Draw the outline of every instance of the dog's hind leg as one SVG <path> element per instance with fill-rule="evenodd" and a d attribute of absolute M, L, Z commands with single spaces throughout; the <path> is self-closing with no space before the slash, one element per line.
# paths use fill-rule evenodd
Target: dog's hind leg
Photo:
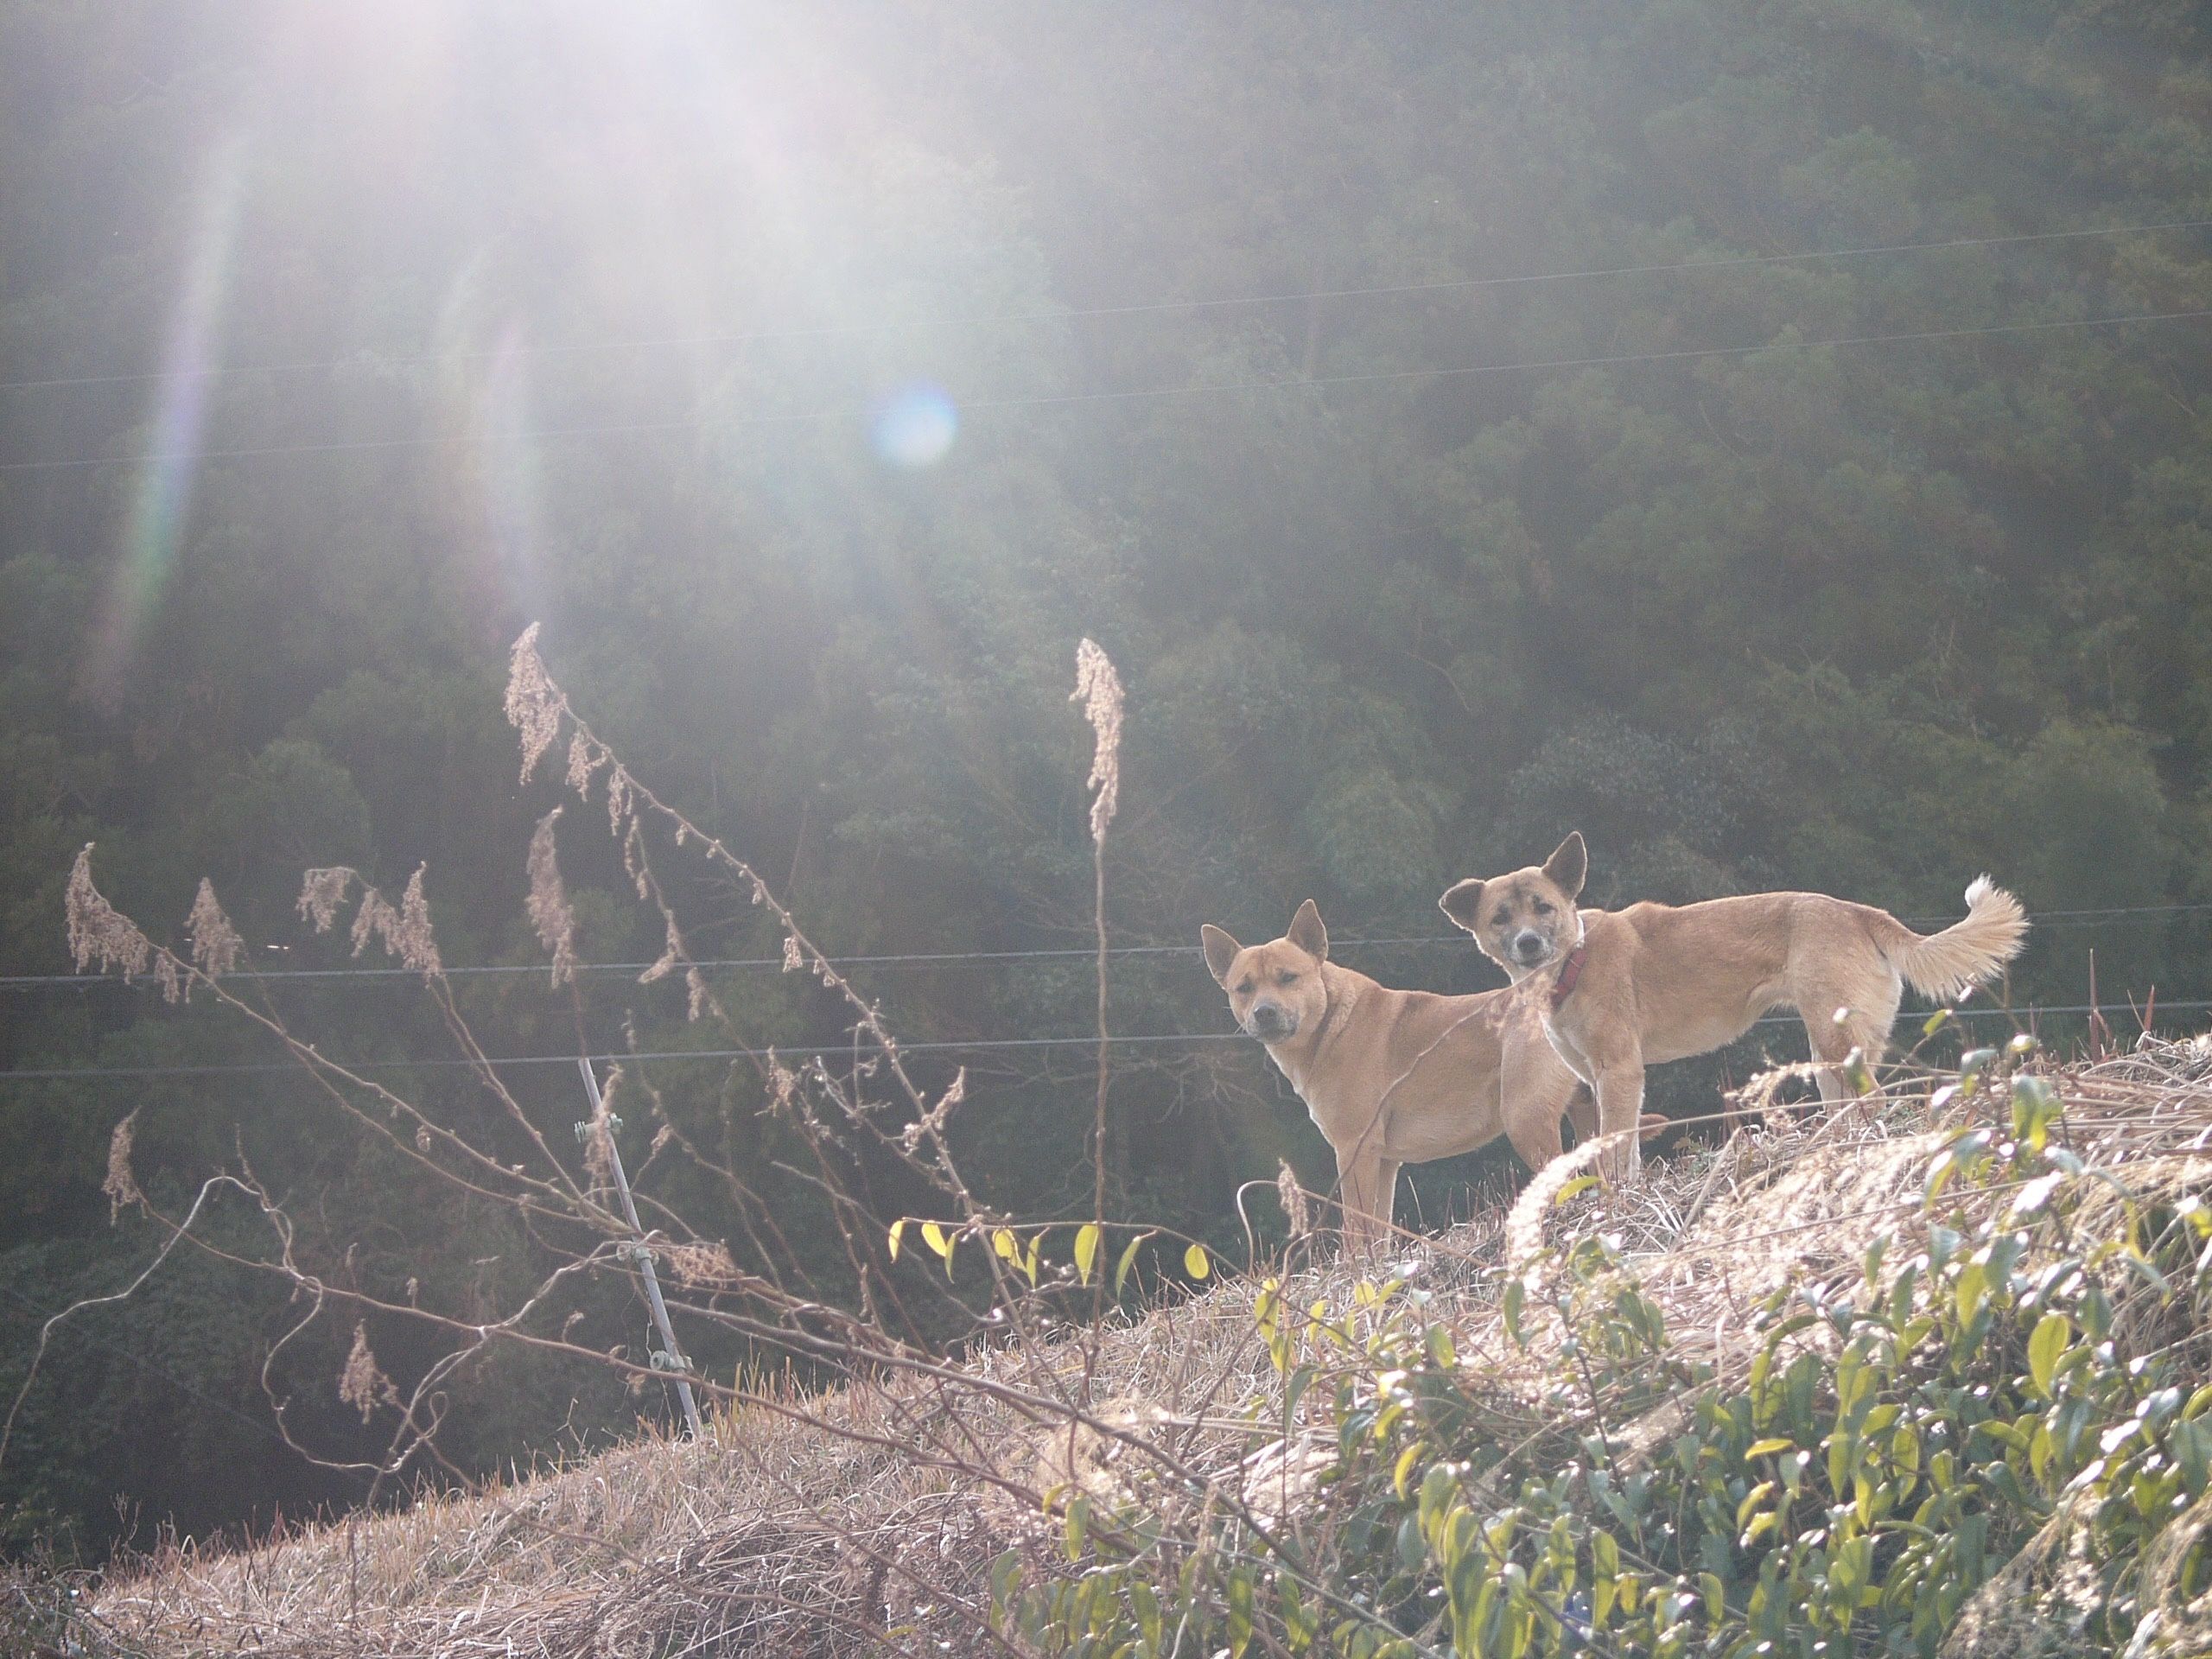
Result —
<path fill-rule="evenodd" d="M 1402 1166 L 1401 1161 L 1385 1157 L 1377 1165 L 1375 1180 L 1374 1236 L 1376 1249 L 1387 1249 L 1391 1244 L 1394 1224 L 1395 1190 Z"/>
<path fill-rule="evenodd" d="M 1816 1071 L 1815 1078 L 1824 1105 L 1831 1108 L 1856 1096 L 1844 1079 L 1843 1069 L 1853 1051 L 1858 1051 L 1870 1071 L 1886 1053 L 1890 1030 L 1894 1022 L 1900 990 L 1894 983 L 1889 988 L 1863 988 L 1856 1006 L 1834 997 L 1808 998 L 1802 1012 Z"/>
<path fill-rule="evenodd" d="M 1845 1024 L 1850 1011 L 1839 1007 L 1828 1009 L 1825 1015 L 1813 1011 L 1820 1003 L 1802 1010 L 1811 1057 L 1815 1067 L 1815 1078 L 1824 1106 L 1833 1108 L 1850 1096 L 1841 1078 L 1840 1068 L 1853 1046 Z"/>
<path fill-rule="evenodd" d="M 1507 1135 L 1516 1152 L 1532 1172 L 1538 1172 L 1565 1151 L 1560 1128 L 1561 1112 L 1556 1101 L 1525 1100 L 1508 1103 Z M 1594 1109 L 1590 1114 L 1594 1125 Z"/>
<path fill-rule="evenodd" d="M 1565 1113 L 1567 1120 L 1574 1131 L 1578 1145 L 1594 1137 L 1598 1130 L 1598 1110 L 1595 1096 L 1587 1085 L 1580 1084 L 1579 1078 L 1577 1086 L 1569 1098 Z"/>

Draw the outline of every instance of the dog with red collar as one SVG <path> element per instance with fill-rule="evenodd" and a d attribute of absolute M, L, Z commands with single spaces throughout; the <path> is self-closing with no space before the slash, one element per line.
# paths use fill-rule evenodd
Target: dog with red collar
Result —
<path fill-rule="evenodd" d="M 1855 1049 L 1870 1065 L 1885 1053 L 1906 982 L 1933 999 L 1953 1000 L 1994 975 L 2021 950 L 2029 923 L 2017 898 L 1980 876 L 1966 891 L 1966 918 L 1924 938 L 1885 911 L 1817 893 L 1789 891 L 1725 898 L 1679 907 L 1645 902 L 1613 912 L 1579 908 L 1588 860 L 1581 834 L 1573 832 L 1542 865 L 1455 884 L 1439 905 L 1515 982 L 1544 976 L 1543 1027 L 1561 1059 L 1596 1092 L 1599 1133 L 1613 1134 L 1641 1121 L 1646 1065 L 1707 1052 L 1737 1039 L 1771 1009 L 1793 1008 L 1804 1020 L 1824 1100 L 1843 1097 L 1840 1071 Z M 1637 1137 L 1624 1135 L 1605 1160 L 1609 1178 L 1626 1179 L 1640 1166 Z"/>

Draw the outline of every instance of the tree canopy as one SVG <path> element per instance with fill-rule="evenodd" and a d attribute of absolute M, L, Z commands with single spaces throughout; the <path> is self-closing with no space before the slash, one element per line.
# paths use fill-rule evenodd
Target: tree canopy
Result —
<path fill-rule="evenodd" d="M 0 972 L 65 973 L 60 892 L 77 848 L 95 840 L 118 903 L 180 923 L 207 875 L 267 967 L 347 967 L 292 913 L 302 868 L 347 863 L 396 890 L 422 866 L 449 963 L 535 964 L 522 851 L 551 793 L 519 785 L 498 694 L 506 643 L 532 620 L 570 690 L 638 772 L 768 874 L 836 954 L 1069 953 L 855 969 L 911 1041 L 1082 1036 L 1092 1002 L 1087 731 L 1066 704 L 1078 637 L 1111 652 L 1129 694 L 1122 811 L 1106 852 L 1113 942 L 1185 949 L 1116 959 L 1111 1019 L 1128 1035 L 1228 1030 L 1195 947 L 1201 921 L 1263 938 L 1314 897 L 1350 959 L 1391 982 L 1461 990 L 1495 982 L 1433 905 L 1451 880 L 1538 859 L 1571 827 L 1588 837 L 1598 903 L 1811 887 L 1934 921 L 1985 868 L 2045 919 L 2011 988 L 2024 1004 L 2105 1004 L 2212 1002 L 2211 44 L 2193 7 L 1777 0 L 1048 8 L 1008 3 L 185 5 L 22 0 L 0 29 Z M 238 1155 L 295 1196 L 328 1270 L 456 1289 L 524 1270 L 512 1224 L 413 1186 L 286 1071 L 176 1072 L 274 1059 L 234 1026 L 105 983 L 0 985 L 0 1063 L 103 1076 L 0 1084 L 0 1382 L 14 1389 L 42 1311 L 129 1280 L 153 1246 L 99 1191 L 108 1131 L 138 1108 L 141 1179 L 182 1188 Z M 354 1495 L 276 1444 L 257 1376 L 282 1307 L 204 1259 L 67 1337 L 0 1479 L 13 1540 L 60 1532 L 90 1552 L 163 1516 L 200 1529 Z M 1326 1155 L 1253 1048 L 1217 1041 L 1130 1052 L 1114 1086 L 1127 1212 L 1230 1237 L 1236 1182 Z M 1041 1215 L 1088 1201 L 1089 1057 L 1079 1047 L 974 1051 L 964 1134 L 998 1203 Z M 611 973 L 556 995 L 532 976 L 471 982 L 469 1014 L 500 1052 L 615 1050 L 625 1024 L 683 1043 L 682 993 Z M 485 1467 L 624 1423 L 637 1407 L 601 1382 L 517 1368 L 461 1387 L 455 1456 Z M 269 980 L 288 1019 L 360 1059 L 423 1062 L 442 1039 L 403 978 Z M 702 1061 L 659 1079 L 669 1109 L 829 1239 L 751 1086 Z M 588 962 L 645 963 L 660 948 L 603 839 L 573 810 L 561 830 Z M 838 1010 L 774 969 L 728 970 L 726 996 L 760 1044 L 836 1043 Z M 342 1439 L 340 1333 L 285 1376 L 300 1417 Z M 717 911 L 715 956 L 774 959 L 777 942 L 736 899 Z M 530 1084 L 547 1125 L 582 1115 L 567 1073 Z M 608 1343 L 644 1317 L 612 1292 L 593 1316 Z M 423 1066 L 410 1082 L 466 1111 L 466 1080 Z"/>

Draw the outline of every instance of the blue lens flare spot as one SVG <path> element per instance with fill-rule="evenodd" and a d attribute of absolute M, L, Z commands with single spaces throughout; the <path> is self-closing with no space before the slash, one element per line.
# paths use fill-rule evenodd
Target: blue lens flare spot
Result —
<path fill-rule="evenodd" d="M 879 404 L 872 423 L 872 441 L 876 452 L 887 463 L 903 470 L 920 470 L 940 461 L 950 449 L 958 431 L 958 415 L 952 399 L 938 386 L 917 383 L 899 389 Z"/>

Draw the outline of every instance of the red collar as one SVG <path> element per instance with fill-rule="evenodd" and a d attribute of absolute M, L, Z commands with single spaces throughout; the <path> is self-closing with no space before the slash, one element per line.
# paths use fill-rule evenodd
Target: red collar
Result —
<path fill-rule="evenodd" d="M 1551 1007 L 1555 1011 L 1560 1008 L 1575 988 L 1586 962 L 1587 942 L 1579 944 L 1562 961 L 1549 995 Z"/>

